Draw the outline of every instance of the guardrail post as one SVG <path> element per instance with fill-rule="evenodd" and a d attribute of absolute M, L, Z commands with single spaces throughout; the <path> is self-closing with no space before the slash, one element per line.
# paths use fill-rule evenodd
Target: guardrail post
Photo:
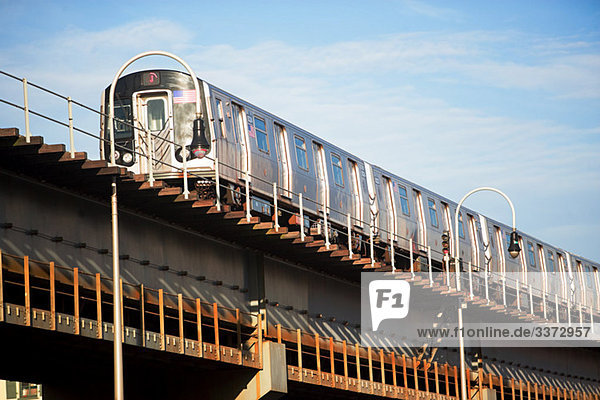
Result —
<path fill-rule="evenodd" d="M 220 349 L 219 330 L 218 307 L 216 302 L 212 303 L 213 319 L 214 334 L 215 340 L 215 346 L 217 354 L 217 360 L 220 360 Z M 259 321 L 259 338 L 260 336 L 260 320 Z M 260 314 L 259 317 L 260 318 Z"/>
<path fill-rule="evenodd" d="M 370 389 L 370 393 L 373 393 L 373 377 L 372 360 L 371 347 L 367 345 L 368 361 L 369 377 Z"/>
<path fill-rule="evenodd" d="M 558 294 L 555 294 L 555 307 L 556 319 L 556 323 L 560 323 L 559 313 L 559 309 Z"/>
<path fill-rule="evenodd" d="M 278 221 L 278 202 L 277 183 L 273 181 L 273 189 L 274 209 L 274 227 L 276 232 L 278 232 L 280 227 Z"/>
<path fill-rule="evenodd" d="M 246 207 L 246 218 L 247 222 L 251 222 L 251 202 L 250 195 L 249 180 L 249 176 L 247 171 L 245 174 L 245 193 L 246 197 L 245 201 Z"/>
<path fill-rule="evenodd" d="M 164 314 L 164 306 L 163 289 L 159 289 L 159 304 L 160 334 L 160 350 L 165 350 L 165 339 L 164 334 L 165 336 Z"/>
<path fill-rule="evenodd" d="M 517 279 L 516 284 L 516 292 L 517 304 L 517 308 L 519 312 L 521 311 L 520 304 L 520 284 L 519 279 Z"/>
<path fill-rule="evenodd" d="M 506 278 L 504 277 L 502 277 L 502 286 L 503 300 L 503 304 L 505 308 L 507 306 L 506 297 Z"/>
<path fill-rule="evenodd" d="M 445 258 L 446 274 L 446 283 L 449 291 L 451 289 L 450 280 L 450 261 L 448 256 L 443 257 Z"/>
<path fill-rule="evenodd" d="M 143 284 L 141 284 L 140 287 L 140 316 L 141 326 L 142 342 L 142 346 L 145 347 L 146 345 L 146 339 L 145 318 L 145 288 Z"/>
<path fill-rule="evenodd" d="M 406 358 L 405 354 L 402 354 L 402 360 L 403 376 L 403 380 L 404 388 L 408 388 L 408 380 L 407 371 Z"/>
<path fill-rule="evenodd" d="M 28 89 L 27 80 L 28 79 L 24 78 L 22 80 L 23 84 L 24 104 L 25 123 L 26 139 L 26 143 L 30 143 L 31 137 L 29 119 L 29 115 L 28 94 Z"/>
<path fill-rule="evenodd" d="M 80 324 L 79 301 L 79 274 L 78 272 L 79 270 L 76 266 L 73 270 L 73 289 L 74 311 L 74 317 L 75 333 L 76 335 L 80 334 Z"/>
<path fill-rule="evenodd" d="M 411 238 L 409 238 L 409 245 L 410 263 L 410 270 L 411 276 L 414 280 L 415 275 L 414 270 L 414 266 L 413 257 L 414 259 L 413 250 L 413 239 Z"/>
<path fill-rule="evenodd" d="M 96 273 L 95 276 L 96 306 L 97 320 L 96 318 L 97 330 L 96 335 L 98 339 L 101 339 L 103 334 L 102 325 L 102 296 L 101 281 L 101 277 L 100 273 Z M 143 327 L 143 321 L 142 324 Z"/>
<path fill-rule="evenodd" d="M 177 295 L 178 299 L 178 313 L 179 335 L 179 353 L 182 354 L 184 353 L 184 329 L 183 306 L 183 300 L 181 292 Z"/>
<path fill-rule="evenodd" d="M 485 293 L 487 304 L 491 303 L 490 302 L 489 293 L 488 276 L 487 267 L 488 266 L 484 267 L 484 273 L 485 289 Z"/>
<path fill-rule="evenodd" d="M 531 315 L 535 315 L 534 312 L 533 296 L 532 291 L 532 286 L 533 285 L 529 284 L 529 291 L 530 309 Z"/>
<path fill-rule="evenodd" d="M 347 344 L 346 340 L 342 340 L 343 352 L 343 357 L 344 369 L 345 385 L 345 389 L 348 390 L 348 359 L 347 348 Z"/>
<path fill-rule="evenodd" d="M 30 287 L 29 264 L 29 257 L 24 255 L 24 262 L 23 260 L 24 268 L 24 284 L 25 306 L 25 325 L 30 327 L 31 323 L 31 302 Z"/>
<path fill-rule="evenodd" d="M 302 193 L 298 193 L 299 203 L 299 208 L 300 228 L 300 238 L 303 243 L 305 241 L 304 222 L 303 201 L 303 197 Z"/>
<path fill-rule="evenodd" d="M 349 212 L 347 215 L 347 228 L 348 248 L 348 252 L 349 260 L 353 258 L 352 244 L 351 227 L 351 216 Z"/>
<path fill-rule="evenodd" d="M 384 384 L 384 392 L 385 390 L 385 383 L 386 385 L 385 376 L 385 361 L 383 349 L 380 348 L 379 352 L 380 358 L 381 378 L 381 382 L 383 386 Z"/>
<path fill-rule="evenodd" d="M 264 368 L 263 367 L 263 323 L 262 318 L 263 320 L 263 314 L 258 313 L 258 341 L 259 361 L 260 369 Z"/>
<path fill-rule="evenodd" d="M 70 151 L 71 159 L 75 157 L 74 137 L 73 128 L 73 124 L 72 105 L 72 101 L 71 97 L 67 98 L 68 103 L 68 107 L 69 129 L 69 133 Z"/>
<path fill-rule="evenodd" d="M 433 286 L 432 267 L 431 248 L 429 245 L 427 248 L 428 261 L 429 273 L 429 286 L 431 287 Z"/>
<path fill-rule="evenodd" d="M 371 217 L 369 233 L 370 237 L 370 251 L 371 265 L 373 266 L 375 262 L 374 255 L 374 234 L 373 232 L 374 228 L 373 224 L 374 224 L 373 218 L 373 214 L 371 212 Z"/>
<path fill-rule="evenodd" d="M 196 323 L 197 333 L 198 349 L 198 353 L 199 357 L 203 357 L 203 349 L 202 326 L 202 313 L 201 302 L 199 298 L 195 298 L 196 308 Z"/>
<path fill-rule="evenodd" d="M 297 328 L 296 332 L 297 340 L 297 349 L 298 365 L 299 381 L 301 382 L 303 381 L 303 377 L 302 356 L 302 341 L 301 330 Z"/>
<path fill-rule="evenodd" d="M 395 267 L 395 254 L 393 234 L 391 234 L 390 247 L 390 256 L 391 260 L 392 272 L 395 272 L 396 268 Z"/>
<path fill-rule="evenodd" d="M 185 200 L 189 198 L 188 179 L 187 158 L 188 154 L 185 144 L 182 148 L 182 153 L 181 151 L 183 163 L 183 182 L 184 190 L 183 192 Z"/>
<path fill-rule="evenodd" d="M 547 316 L 546 301 L 546 294 L 545 289 L 542 289 L 542 297 L 543 311 L 544 319 L 548 320 Z"/>
<path fill-rule="evenodd" d="M 581 303 L 578 304 L 579 312 L 579 322 L 581 326 L 583 323 L 582 307 Z"/>
<path fill-rule="evenodd" d="M 594 333 L 594 327 L 593 310 L 591 306 L 589 309 L 590 317 L 591 334 L 592 333 Z"/>
<path fill-rule="evenodd" d="M 457 263 L 455 266 L 456 287 L 457 292 L 460 291 L 461 291 L 460 270 L 460 263 Z"/>
<path fill-rule="evenodd" d="M 55 280 L 55 267 L 54 262 L 49 262 L 50 296 L 50 318 L 51 330 L 56 330 L 56 303 Z"/>
<path fill-rule="evenodd" d="M 325 245 L 326 249 L 329 249 L 330 247 L 328 223 L 328 213 L 327 200 L 328 199 L 324 198 L 323 210 L 324 220 L 324 225 Z"/>
<path fill-rule="evenodd" d="M 321 383 L 321 364 L 320 349 L 319 334 L 315 332 L 314 336 L 315 344 L 315 350 L 316 362 L 318 379 L 317 380 L 320 385 Z"/>
<path fill-rule="evenodd" d="M 361 380 L 360 361 L 360 348 L 358 343 L 355 343 L 355 356 L 356 362 L 357 378 L 359 385 L 363 386 L 362 385 Z"/>
<path fill-rule="evenodd" d="M 471 263 L 469 260 L 468 266 L 469 284 L 469 289 L 470 299 L 472 300 L 474 297 L 473 288 L 472 269 Z"/>
<path fill-rule="evenodd" d="M 335 386 L 335 377 L 334 379 L 335 371 L 335 366 L 334 347 L 333 338 L 329 336 L 329 340 L 330 360 L 330 370 L 332 379 L 331 382 L 332 386 Z"/>
<path fill-rule="evenodd" d="M 239 308 L 236 308 L 236 340 L 237 348 L 238 350 L 242 350 L 242 346 L 241 327 L 241 316 Z M 280 324 L 279 327 L 279 331 L 278 331 L 280 334 Z"/>
<path fill-rule="evenodd" d="M 567 312 L 568 322 L 568 326 L 571 326 L 571 309 L 570 298 L 568 294 L 567 296 Z"/>
<path fill-rule="evenodd" d="M 148 130 L 146 131 L 147 141 L 146 139 L 147 145 L 147 151 L 146 155 L 147 165 L 147 172 L 150 178 L 148 179 L 150 187 L 153 187 L 154 183 L 153 168 L 153 141 L 151 132 Z"/>
<path fill-rule="evenodd" d="M 220 187 L 219 162 L 218 157 L 215 157 L 214 166 L 215 164 L 215 181 L 216 203 L 216 207 L 217 211 L 221 211 L 221 206 Z"/>

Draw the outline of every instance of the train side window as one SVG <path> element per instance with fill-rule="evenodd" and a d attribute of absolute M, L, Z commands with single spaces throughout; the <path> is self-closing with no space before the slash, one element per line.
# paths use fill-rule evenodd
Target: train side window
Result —
<path fill-rule="evenodd" d="M 585 268 L 585 273 L 586 277 L 587 285 L 589 288 L 592 288 L 592 271 L 590 266 L 586 265 Z"/>
<path fill-rule="evenodd" d="M 294 140 L 296 157 L 297 163 L 300 168 L 309 171 L 308 165 L 306 145 L 305 141 L 302 137 L 294 136 Z"/>
<path fill-rule="evenodd" d="M 397 185 L 400 197 L 402 213 L 408 216 L 410 216 L 410 211 L 408 199 L 407 192 L 406 188 L 403 186 Z"/>
<path fill-rule="evenodd" d="M 536 268 L 535 257 L 534 247 L 532 243 L 531 242 L 527 242 L 528 255 L 528 259 L 529 263 L 532 268 Z"/>
<path fill-rule="evenodd" d="M 338 186 L 343 187 L 344 187 L 344 180 L 342 164 L 341 160 L 339 156 L 333 153 L 331 153 L 331 160 L 332 164 L 334 181 Z"/>
<path fill-rule="evenodd" d="M 256 137 L 259 150 L 265 153 L 269 154 L 269 145 L 265 122 L 262 118 L 255 116 L 254 118 L 254 122 L 256 133 Z"/>
<path fill-rule="evenodd" d="M 217 110 L 217 116 L 219 121 L 219 125 L 221 132 L 221 136 L 225 138 L 227 137 L 225 124 L 222 100 L 217 98 L 216 100 Z"/>
<path fill-rule="evenodd" d="M 463 220 L 462 215 L 462 213 L 459 213 L 458 224 L 459 233 L 459 237 L 464 239 L 465 237 Z"/>
<path fill-rule="evenodd" d="M 554 258 L 554 253 L 553 255 L 552 251 L 548 250 L 547 253 L 548 257 L 547 258 L 547 268 L 548 272 L 550 272 L 555 273 Z"/>
<path fill-rule="evenodd" d="M 439 227 L 437 215 L 436 205 L 434 200 L 430 198 L 428 198 L 428 205 L 430 217 L 431 224 L 435 227 Z"/>

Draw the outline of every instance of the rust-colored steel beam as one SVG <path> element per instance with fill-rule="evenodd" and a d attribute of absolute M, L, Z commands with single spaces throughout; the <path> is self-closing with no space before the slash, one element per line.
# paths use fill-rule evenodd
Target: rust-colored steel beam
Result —
<path fill-rule="evenodd" d="M 381 378 L 381 382 L 384 386 L 386 384 L 385 377 L 385 362 L 383 349 L 380 349 L 379 353 L 380 357 Z"/>
<path fill-rule="evenodd" d="M 343 350 L 343 357 L 344 369 L 345 385 L 345 389 L 348 390 L 348 359 L 347 348 L 347 344 L 346 340 L 343 340 L 342 344 Z"/>
<path fill-rule="evenodd" d="M 96 310 L 97 318 L 96 322 L 97 326 L 96 333 L 97 338 L 100 339 L 103 337 L 102 320 L 102 294 L 101 281 L 101 277 L 100 273 L 95 273 L 95 283 L 96 305 Z M 143 318 L 142 320 L 142 329 L 143 327 Z M 143 335 L 143 330 L 142 333 Z"/>
<path fill-rule="evenodd" d="M 435 386 L 436 394 L 438 394 L 440 393 L 439 382 L 438 365 L 437 361 L 433 363 L 434 367 L 434 372 Z"/>
<path fill-rule="evenodd" d="M 197 332 L 198 350 L 198 354 L 201 358 L 203 355 L 203 349 L 202 326 L 202 311 L 201 302 L 199 298 L 195 298 L 196 310 L 196 318 Z"/>
<path fill-rule="evenodd" d="M 144 347 L 146 344 L 146 339 L 145 318 L 145 289 L 143 284 L 141 284 L 140 287 L 140 315 L 141 327 L 142 341 Z"/>
<path fill-rule="evenodd" d="M 315 344 L 315 351 L 316 359 L 317 371 L 318 375 L 317 380 L 320 385 L 321 381 L 321 362 L 320 351 L 319 334 L 315 332 L 314 336 Z"/>
<path fill-rule="evenodd" d="M 397 386 L 397 380 L 396 361 L 396 355 L 393 351 L 391 355 L 392 357 L 392 370 L 393 384 L 396 388 Z"/>
<path fill-rule="evenodd" d="M 79 270 L 76 266 L 73 270 L 73 292 L 74 312 L 75 334 L 78 335 L 80 334 L 80 322 L 79 299 Z"/>
<path fill-rule="evenodd" d="M 355 343 L 355 350 L 356 364 L 357 374 L 357 378 L 360 382 L 361 378 L 360 361 L 360 348 L 358 343 Z"/>
<path fill-rule="evenodd" d="M 25 326 L 31 326 L 31 302 L 30 285 L 29 262 L 29 257 L 25 256 L 23 261 L 24 267 L 24 283 L 25 305 Z"/>
<path fill-rule="evenodd" d="M 239 307 L 235 309 L 236 327 L 236 339 L 237 349 L 240 350 L 242 349 L 241 325 L 241 319 Z"/>
<path fill-rule="evenodd" d="M 331 384 L 334 388 L 335 386 L 335 377 L 334 379 L 335 371 L 335 364 L 334 345 L 333 338 L 329 336 L 329 342 L 330 360 L 330 364 L 331 380 Z"/>
<path fill-rule="evenodd" d="M 449 367 L 447 363 L 445 363 L 444 366 L 445 382 L 446 392 L 446 396 L 450 397 L 450 386 L 449 371 Z"/>
<path fill-rule="evenodd" d="M 374 384 L 373 375 L 373 371 L 372 358 L 371 347 L 369 346 L 367 346 L 368 363 L 369 373 L 370 388 L 370 392 L 373 393 L 373 382 Z"/>
<path fill-rule="evenodd" d="M 178 302 L 178 312 L 179 334 L 179 344 L 178 349 L 180 354 L 183 354 L 185 349 L 184 344 L 184 329 L 183 306 L 183 298 L 181 293 L 180 292 L 177 296 Z"/>
<path fill-rule="evenodd" d="M 50 296 L 50 316 L 51 330 L 56 330 L 56 300 L 55 277 L 55 267 L 54 262 L 49 262 Z"/>
<path fill-rule="evenodd" d="M 159 288 L 159 305 L 160 339 L 160 350 L 165 350 L 165 331 L 164 310 L 164 301 L 163 290 Z"/>
<path fill-rule="evenodd" d="M 412 358 L 412 364 L 414 376 L 414 380 L 415 390 L 419 392 L 418 375 L 417 368 L 418 364 L 417 359 L 414 355 Z"/>
<path fill-rule="evenodd" d="M 297 338 L 297 349 L 298 365 L 299 381 L 302 382 L 303 378 L 302 356 L 302 343 L 301 330 L 297 328 L 296 332 Z"/>
<path fill-rule="evenodd" d="M 217 353 L 217 360 L 220 360 L 221 356 L 220 355 L 219 325 L 218 316 L 218 306 L 216 302 L 215 301 L 212 305 L 213 319 L 214 335 L 215 339 L 215 345 Z"/>

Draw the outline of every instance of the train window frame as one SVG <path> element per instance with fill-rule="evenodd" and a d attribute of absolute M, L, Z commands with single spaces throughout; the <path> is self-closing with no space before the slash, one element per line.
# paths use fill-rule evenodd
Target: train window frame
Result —
<path fill-rule="evenodd" d="M 554 274 L 556 273 L 556 269 L 555 264 L 554 253 L 551 251 L 553 250 L 548 249 L 547 252 L 547 258 L 548 262 L 546 264 L 547 271 L 549 269 L 548 266 L 549 264 L 552 267 L 550 272 Z"/>
<path fill-rule="evenodd" d="M 435 228 L 439 228 L 439 223 L 435 199 L 428 197 L 428 207 L 430 220 L 430 224 Z"/>
<path fill-rule="evenodd" d="M 330 152 L 330 158 L 332 167 L 333 177 L 334 183 L 338 186 L 344 188 L 345 186 L 345 182 L 341 157 L 337 154 L 332 152 L 331 154 Z M 337 166 L 334 160 L 334 158 L 336 158 L 338 163 Z M 339 173 L 339 177 L 338 175 L 337 173 Z M 340 180 L 340 182 L 337 181 Z"/>
<path fill-rule="evenodd" d="M 215 97 L 215 102 L 217 110 L 217 116 L 219 121 L 219 125 L 221 132 L 221 137 L 223 138 L 227 138 L 227 133 L 226 129 L 224 116 L 223 101 L 222 99 Z"/>
<path fill-rule="evenodd" d="M 407 188 L 404 186 L 399 184 L 397 185 L 398 189 L 398 193 L 400 198 L 402 213 L 405 215 L 410 217 L 410 206 L 407 192 Z M 404 194 L 402 192 L 403 190 Z"/>
<path fill-rule="evenodd" d="M 309 172 L 308 156 L 307 151 L 306 140 L 302 137 L 294 134 L 294 142 L 296 162 L 298 167 L 303 170 Z M 304 164 L 300 163 L 299 152 L 303 153 Z M 299 141 L 301 142 L 301 146 L 299 146 Z"/>
<path fill-rule="evenodd" d="M 465 239 L 464 223 L 463 222 L 462 212 L 459 212 L 458 222 L 459 238 L 464 239 Z"/>
<path fill-rule="evenodd" d="M 256 141 L 258 150 L 266 154 L 270 154 L 270 147 L 268 134 L 266 120 L 260 116 L 254 115 L 253 119 L 254 121 L 254 127 L 256 134 Z M 261 140 L 259 140 L 260 135 L 264 135 L 264 140 L 266 144 L 266 150 L 261 145 Z M 264 130 L 258 128 L 257 122 L 261 122 L 264 126 Z"/>
<path fill-rule="evenodd" d="M 531 241 L 527 241 L 527 260 L 529 264 L 530 267 L 537 269 L 535 259 L 535 248 L 532 242 Z"/>

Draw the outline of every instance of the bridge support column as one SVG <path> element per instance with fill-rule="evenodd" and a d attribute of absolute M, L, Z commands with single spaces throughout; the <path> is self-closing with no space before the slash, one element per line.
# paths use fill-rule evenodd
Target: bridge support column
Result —
<path fill-rule="evenodd" d="M 278 399 L 287 393 L 287 369 L 285 351 L 285 345 L 273 342 L 265 342 L 263 346 L 263 369 L 257 372 L 247 385 L 239 394 L 235 399 L 238 400 L 251 400 L 266 399 L 264 400 Z"/>

